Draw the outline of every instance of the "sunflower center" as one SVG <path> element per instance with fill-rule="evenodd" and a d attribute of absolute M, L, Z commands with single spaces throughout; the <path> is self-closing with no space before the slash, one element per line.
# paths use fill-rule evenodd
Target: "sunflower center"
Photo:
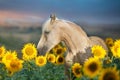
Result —
<path fill-rule="evenodd" d="M 113 43 L 109 43 L 108 46 L 112 47 L 113 45 Z"/>
<path fill-rule="evenodd" d="M 31 47 L 27 47 L 25 51 L 26 54 L 28 55 L 32 55 L 34 51 L 33 50 Z"/>
<path fill-rule="evenodd" d="M 43 59 L 39 59 L 38 62 L 39 64 L 43 64 L 44 62 L 44 60 Z"/>
<path fill-rule="evenodd" d="M 56 53 L 59 54 L 63 53 L 62 52 L 62 49 L 57 49 Z"/>
<path fill-rule="evenodd" d="M 88 67 L 88 68 L 91 72 L 95 72 L 97 69 L 98 68 L 96 63 L 95 62 L 91 63 Z"/>
<path fill-rule="evenodd" d="M 80 68 L 76 68 L 75 71 L 76 74 L 80 74 Z"/>
<path fill-rule="evenodd" d="M 13 68 L 17 68 L 19 64 L 18 62 L 11 62 L 10 66 Z"/>
<path fill-rule="evenodd" d="M 54 57 L 49 57 L 48 61 L 49 60 L 50 61 L 54 61 Z"/>
<path fill-rule="evenodd" d="M 51 57 L 47 60 L 52 61 L 53 59 Z"/>
<path fill-rule="evenodd" d="M 63 58 L 61 57 L 59 57 L 58 61 L 61 62 L 63 62 Z"/>
<path fill-rule="evenodd" d="M 103 80 L 117 80 L 114 78 L 116 78 L 114 74 L 114 73 L 109 72 L 105 74 L 103 78 Z"/>

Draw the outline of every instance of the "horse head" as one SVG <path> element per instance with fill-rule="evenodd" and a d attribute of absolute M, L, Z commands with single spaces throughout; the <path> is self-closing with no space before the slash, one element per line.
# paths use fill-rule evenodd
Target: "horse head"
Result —
<path fill-rule="evenodd" d="M 39 54 L 39 55 L 43 55 L 51 49 L 61 41 L 60 38 L 60 31 L 57 27 L 56 24 L 58 19 L 57 19 L 55 15 L 51 15 L 49 19 L 43 24 L 41 37 L 39 42 L 38 43 L 37 47 Z"/>
<path fill-rule="evenodd" d="M 91 45 L 89 45 L 89 40 L 86 33 L 84 31 L 81 27 L 72 22 L 56 18 L 56 16 L 55 15 L 51 15 L 50 17 L 51 18 L 47 20 L 44 24 L 42 28 L 42 34 L 39 42 L 37 46 L 37 47 L 39 54 L 43 54 L 43 55 L 51 49 L 61 41 L 65 42 L 66 46 L 67 46 L 68 52 L 74 55 L 76 55 L 76 53 L 80 51 L 81 52 L 85 52 L 85 48 Z M 78 36 L 79 34 L 79 38 Z"/>

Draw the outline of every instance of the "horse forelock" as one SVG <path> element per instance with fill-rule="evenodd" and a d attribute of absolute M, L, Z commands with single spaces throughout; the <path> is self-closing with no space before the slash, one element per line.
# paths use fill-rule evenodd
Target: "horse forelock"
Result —
<path fill-rule="evenodd" d="M 51 23 L 51 18 L 50 18 L 43 24 L 42 31 L 42 32 L 46 31 L 50 32 L 48 31 L 51 31 L 55 22 L 52 24 Z M 59 20 L 58 19 L 57 17 L 55 21 Z"/>

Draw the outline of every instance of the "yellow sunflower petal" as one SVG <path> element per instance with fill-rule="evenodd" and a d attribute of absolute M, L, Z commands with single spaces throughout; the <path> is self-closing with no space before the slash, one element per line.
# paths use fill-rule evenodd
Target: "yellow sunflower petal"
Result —
<path fill-rule="evenodd" d="M 115 41 L 114 44 L 115 45 L 119 45 L 120 47 L 120 39 L 119 39 Z"/>
<path fill-rule="evenodd" d="M 4 46 L 1 46 L 0 49 L 0 58 L 4 56 L 6 50 Z"/>

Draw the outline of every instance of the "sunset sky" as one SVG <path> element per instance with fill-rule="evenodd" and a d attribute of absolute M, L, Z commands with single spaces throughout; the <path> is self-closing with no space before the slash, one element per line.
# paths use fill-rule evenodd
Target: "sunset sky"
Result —
<path fill-rule="evenodd" d="M 58 18 L 61 18 L 66 19 L 71 21 L 82 22 L 90 24 L 119 24 L 120 22 L 120 0 L 0 0 L 0 24 L 14 23 L 14 24 L 19 22 L 28 23 L 38 22 L 39 23 L 47 19 L 51 13 L 52 13 L 56 14 Z"/>

